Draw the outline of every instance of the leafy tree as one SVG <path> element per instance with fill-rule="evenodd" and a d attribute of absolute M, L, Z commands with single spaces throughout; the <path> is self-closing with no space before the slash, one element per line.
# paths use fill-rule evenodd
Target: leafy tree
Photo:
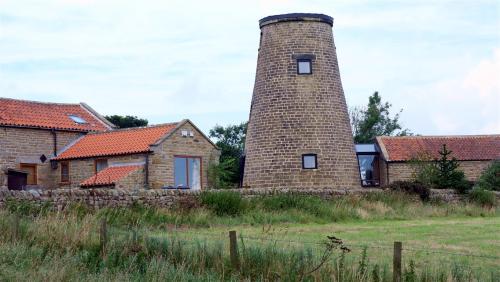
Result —
<path fill-rule="evenodd" d="M 478 186 L 483 189 L 488 190 L 493 190 L 500 191 L 500 161 L 494 161 L 482 174 L 478 182 Z"/>
<path fill-rule="evenodd" d="M 402 111 L 401 109 L 392 119 L 389 111 L 392 106 L 391 104 L 387 102 L 383 103 L 381 97 L 378 92 L 374 92 L 374 94 L 369 97 L 369 101 L 367 107 L 356 107 L 350 110 L 350 119 L 355 143 L 370 143 L 374 141 L 375 137 L 384 135 L 391 136 L 402 136 L 413 135 L 408 129 L 403 129 L 399 122 L 399 116 Z"/>
<path fill-rule="evenodd" d="M 218 125 L 209 131 L 209 137 L 216 139 L 216 144 L 221 150 L 220 165 L 212 170 L 219 176 L 217 182 L 222 186 L 236 186 L 240 181 L 242 170 L 240 160 L 243 155 L 247 128 L 247 122 L 237 125 L 229 125 L 225 127 Z"/>
<path fill-rule="evenodd" d="M 136 127 L 147 126 L 148 124 L 148 120 L 139 118 L 136 116 L 132 116 L 128 115 L 126 116 L 116 115 L 113 115 L 109 116 L 105 116 L 106 119 L 115 125 L 119 128 L 127 128 Z"/>

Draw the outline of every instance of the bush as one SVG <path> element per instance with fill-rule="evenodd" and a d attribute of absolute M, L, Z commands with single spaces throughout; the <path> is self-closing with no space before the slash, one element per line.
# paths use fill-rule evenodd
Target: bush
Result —
<path fill-rule="evenodd" d="M 478 185 L 481 189 L 490 190 L 500 191 L 500 161 L 494 161 L 482 174 L 478 182 Z"/>
<path fill-rule="evenodd" d="M 430 196 L 430 189 L 425 185 L 417 181 L 395 181 L 388 186 L 391 190 L 400 191 L 410 194 L 415 194 L 419 195 L 420 199 L 424 201 L 425 201 L 429 200 Z"/>
<path fill-rule="evenodd" d="M 242 198 L 240 194 L 236 192 L 226 191 L 221 191 L 219 192 L 202 192 L 200 198 L 202 205 L 206 207 L 217 215 L 222 216 L 226 215 L 233 216 L 238 215 L 242 213 L 244 209 L 244 203 Z"/>
<path fill-rule="evenodd" d="M 235 159 L 229 159 L 223 161 L 219 163 L 211 163 L 208 168 L 208 178 L 210 187 L 216 189 L 226 189 L 237 186 L 233 181 L 235 177 L 235 170 L 238 169 L 234 167 L 238 164 Z"/>
<path fill-rule="evenodd" d="M 474 188 L 469 194 L 469 200 L 478 204 L 485 207 L 492 207 L 496 205 L 496 196 L 493 192 L 479 188 Z"/>

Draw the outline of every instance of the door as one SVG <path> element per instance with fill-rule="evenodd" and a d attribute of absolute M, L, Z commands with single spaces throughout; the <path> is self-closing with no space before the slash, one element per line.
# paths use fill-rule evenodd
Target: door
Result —
<path fill-rule="evenodd" d="M 9 168 L 8 173 L 8 189 L 11 190 L 23 190 L 27 183 L 27 173 L 21 171 L 11 170 Z"/>
<path fill-rule="evenodd" d="M 37 185 L 37 165 L 35 164 L 20 164 L 20 168 L 21 170 L 26 172 L 27 174 L 27 185 Z"/>

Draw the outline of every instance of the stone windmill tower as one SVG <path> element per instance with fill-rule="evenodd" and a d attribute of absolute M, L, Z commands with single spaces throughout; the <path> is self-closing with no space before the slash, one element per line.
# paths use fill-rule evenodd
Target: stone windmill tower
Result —
<path fill-rule="evenodd" d="M 256 75 L 246 142 L 246 157 L 243 182 L 243 187 L 260 188 L 272 187 L 303 188 L 347 188 L 360 186 L 359 173 L 346 103 L 340 77 L 332 31 L 333 19 L 327 15 L 298 13 L 265 17 L 259 21 L 261 34 Z"/>

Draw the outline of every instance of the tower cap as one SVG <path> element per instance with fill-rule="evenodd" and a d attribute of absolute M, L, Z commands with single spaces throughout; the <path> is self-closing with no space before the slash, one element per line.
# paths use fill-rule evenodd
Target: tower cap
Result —
<path fill-rule="evenodd" d="M 259 20 L 259 24 L 260 28 L 267 25 L 279 22 L 294 21 L 308 21 L 323 22 L 333 26 L 333 18 L 329 16 L 324 14 L 306 13 L 290 13 L 288 14 L 284 14 L 267 16 Z"/>

